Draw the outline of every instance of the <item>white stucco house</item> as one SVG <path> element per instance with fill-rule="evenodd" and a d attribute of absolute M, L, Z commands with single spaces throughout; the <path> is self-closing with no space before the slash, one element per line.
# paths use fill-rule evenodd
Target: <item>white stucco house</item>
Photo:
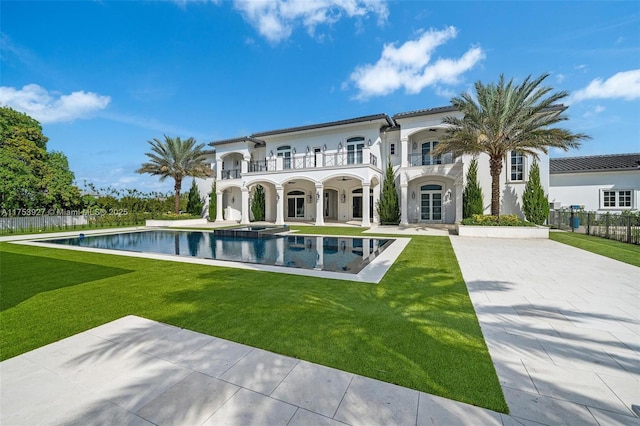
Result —
<path fill-rule="evenodd" d="M 379 200 L 386 166 L 390 162 L 394 168 L 401 207 L 401 224 L 421 223 L 452 224 L 462 220 L 462 196 L 465 174 L 472 156 L 453 157 L 449 154 L 438 157 L 430 155 L 447 128 L 442 123 L 444 116 L 461 114 L 452 107 L 440 107 L 396 114 L 391 117 L 384 113 L 318 124 L 255 133 L 248 136 L 210 142 L 216 152 L 210 160 L 215 171 L 217 204 L 216 221 L 231 220 L 246 224 L 251 221 L 251 200 L 258 184 L 265 189 L 265 220 L 279 224 L 302 221 L 323 225 L 328 222 L 357 222 L 366 227 L 379 222 L 375 206 Z M 502 214 L 514 213 L 522 216 L 521 198 L 532 160 L 518 152 L 512 152 L 506 159 L 501 178 Z M 479 176 L 484 193 L 486 213 L 490 212 L 490 180 L 488 157 L 482 154 L 479 158 Z M 541 154 L 540 161 L 542 185 L 548 192 L 548 156 Z M 197 181 L 202 195 L 210 193 L 214 177 Z"/>
<path fill-rule="evenodd" d="M 567 208 L 573 205 L 581 206 L 585 211 L 610 212 L 634 211 L 639 209 L 640 183 L 640 153 L 588 156 L 565 158 L 554 158 L 550 160 L 550 176 L 549 199 L 554 208 Z"/>

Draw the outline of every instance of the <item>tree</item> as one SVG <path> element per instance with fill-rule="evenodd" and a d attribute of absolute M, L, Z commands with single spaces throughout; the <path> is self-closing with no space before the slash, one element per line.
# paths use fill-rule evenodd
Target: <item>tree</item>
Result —
<path fill-rule="evenodd" d="M 251 208 L 253 215 L 255 221 L 263 221 L 265 218 L 265 194 L 264 189 L 261 185 L 257 185 L 253 198 Z"/>
<path fill-rule="evenodd" d="M 550 209 L 549 202 L 540 181 L 540 169 L 538 164 L 535 160 L 531 167 L 528 180 L 522 197 L 523 199 L 523 210 L 527 220 L 538 225 L 542 225 L 548 218 Z"/>
<path fill-rule="evenodd" d="M 135 171 L 138 173 L 147 173 L 156 176 L 160 176 L 160 181 L 164 181 L 168 177 L 174 178 L 174 211 L 177 215 L 180 210 L 180 193 L 183 179 L 188 176 L 195 177 L 206 177 L 211 174 L 211 170 L 204 161 L 209 152 L 203 150 L 205 144 L 196 144 L 195 138 L 189 138 L 183 141 L 179 137 L 173 138 L 164 135 L 164 141 L 161 141 L 156 138 L 148 142 L 151 146 L 151 152 L 144 154 L 151 160 L 143 165 Z"/>
<path fill-rule="evenodd" d="M 8 107 L 0 107 L 0 208 L 5 209 L 73 209 L 81 204 L 79 189 L 73 185 L 74 175 L 70 169 L 65 155 L 60 152 L 46 152 L 46 145 L 48 138 L 42 134 L 42 129 L 39 123 L 27 115 L 16 111 Z"/>
<path fill-rule="evenodd" d="M 203 205 L 197 185 L 194 178 L 188 195 L 188 200 L 186 209 L 188 213 L 192 215 L 196 215 L 200 216 L 202 213 Z"/>
<path fill-rule="evenodd" d="M 212 189 L 210 194 L 209 211 L 209 220 L 211 221 L 215 221 L 217 216 L 217 202 L 216 187 L 216 183 L 215 178 L 212 185 Z"/>
<path fill-rule="evenodd" d="M 467 182 L 463 192 L 463 218 L 469 218 L 476 214 L 483 214 L 484 210 L 483 196 L 482 189 L 477 178 L 477 169 L 478 163 L 477 158 L 474 157 L 470 163 L 467 175 Z"/>
<path fill-rule="evenodd" d="M 398 198 L 395 182 L 395 175 L 391 164 L 389 161 L 385 174 L 381 196 L 377 206 L 377 210 L 381 224 L 386 225 L 397 225 L 400 221 L 400 210 Z"/>
<path fill-rule="evenodd" d="M 461 118 L 450 116 L 444 118 L 442 122 L 449 126 L 445 136 L 434 151 L 434 156 L 449 152 L 455 155 L 486 153 L 489 157 L 491 181 L 491 215 L 498 216 L 500 212 L 500 176 L 503 166 L 503 160 L 510 151 L 518 151 L 537 159 L 539 152 L 548 153 L 548 148 L 553 147 L 565 150 L 579 147 L 580 140 L 590 138 L 586 135 L 551 126 L 568 119 L 563 113 L 567 107 L 556 103 L 569 95 L 566 91 L 551 93 L 552 88 L 540 86 L 550 74 L 544 74 L 532 81 L 529 75 L 521 85 L 515 85 L 512 79 L 507 83 L 501 74 L 498 84 L 485 85 L 479 81 L 475 84 L 476 100 L 467 92 L 451 100 L 452 106 L 465 115 Z"/>

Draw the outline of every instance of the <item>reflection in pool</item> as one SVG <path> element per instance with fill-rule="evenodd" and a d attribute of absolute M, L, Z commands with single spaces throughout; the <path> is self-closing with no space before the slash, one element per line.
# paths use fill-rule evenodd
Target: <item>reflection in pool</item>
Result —
<path fill-rule="evenodd" d="M 214 236 L 212 232 L 152 230 L 138 232 L 57 239 L 45 242 L 66 245 L 127 251 L 187 256 L 210 259 L 271 265 L 357 274 L 374 258 L 393 242 L 394 239 L 338 237 L 291 235 L 256 238 L 238 238 Z"/>

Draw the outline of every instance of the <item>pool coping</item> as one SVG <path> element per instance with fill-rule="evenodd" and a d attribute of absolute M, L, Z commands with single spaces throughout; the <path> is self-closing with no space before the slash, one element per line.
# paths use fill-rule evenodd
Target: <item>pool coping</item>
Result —
<path fill-rule="evenodd" d="M 127 251 L 74 246 L 68 246 L 43 242 L 43 239 L 70 237 L 82 233 L 86 235 L 106 235 L 127 232 L 159 230 L 154 227 L 136 227 L 105 230 L 101 232 L 76 231 L 44 235 L 43 234 L 23 236 L 14 240 L 4 240 L 11 243 L 31 246 L 87 252 L 159 260 L 223 267 L 248 270 L 281 273 L 292 275 L 317 277 L 340 280 L 373 283 L 378 284 L 408 244 L 412 238 L 398 237 L 383 237 L 365 236 L 361 238 L 381 238 L 393 240 L 393 242 L 356 274 L 278 266 L 209 259 L 162 254 Z M 295 236 L 347 238 L 359 238 L 352 235 L 322 235 L 299 233 L 295 232 Z"/>

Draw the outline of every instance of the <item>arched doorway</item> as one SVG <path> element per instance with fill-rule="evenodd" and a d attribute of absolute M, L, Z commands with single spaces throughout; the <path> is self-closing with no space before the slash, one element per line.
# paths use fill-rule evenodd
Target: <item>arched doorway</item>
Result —
<path fill-rule="evenodd" d="M 352 191 L 352 215 L 354 219 L 362 219 L 363 215 L 363 188 L 359 188 Z M 370 196 L 370 200 L 369 207 L 370 205 L 369 214 L 369 218 L 372 219 L 374 210 L 373 193 L 373 189 L 369 189 Z"/>
<path fill-rule="evenodd" d="M 303 191 L 295 190 L 287 193 L 287 218 L 292 219 L 305 219 L 305 194 Z"/>

